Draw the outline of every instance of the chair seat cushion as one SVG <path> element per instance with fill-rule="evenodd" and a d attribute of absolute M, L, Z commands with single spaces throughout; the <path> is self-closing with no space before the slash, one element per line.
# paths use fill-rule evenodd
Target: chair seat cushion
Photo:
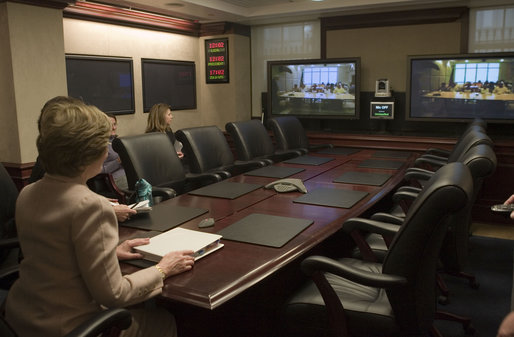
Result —
<path fill-rule="evenodd" d="M 393 335 L 397 332 L 394 315 L 384 290 L 361 285 L 331 274 L 325 274 L 328 280 L 340 298 L 346 313 L 347 321 L 351 336 Z M 308 336 L 323 336 L 327 334 L 328 320 L 323 300 L 318 290 L 312 281 L 308 281 L 287 303 L 285 311 L 287 335 Z M 352 265 L 357 268 L 376 273 L 381 273 L 381 264 L 367 262 L 355 259 L 344 258 L 339 261 Z"/>

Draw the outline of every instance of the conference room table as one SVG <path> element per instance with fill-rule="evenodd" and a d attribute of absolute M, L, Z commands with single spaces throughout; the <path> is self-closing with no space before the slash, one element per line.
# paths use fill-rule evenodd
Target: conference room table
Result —
<path fill-rule="evenodd" d="M 309 251 L 340 230 L 342 223 L 348 218 L 358 216 L 370 208 L 396 188 L 402 181 L 406 169 L 411 166 L 418 155 L 414 152 L 388 151 L 377 149 L 350 149 L 350 153 L 308 153 L 309 157 L 327 158 L 328 162 L 317 165 L 305 165 L 285 162 L 273 164 L 278 167 L 299 168 L 303 170 L 287 178 L 301 178 L 309 192 L 322 188 L 340 191 L 358 191 L 365 192 L 365 196 L 349 208 L 333 207 L 295 202 L 297 198 L 307 195 L 299 192 L 279 193 L 272 189 L 258 188 L 234 199 L 230 199 L 197 195 L 190 193 L 184 194 L 155 205 L 153 211 L 176 206 L 204 209 L 204 213 L 181 224 L 179 227 L 211 233 L 215 233 L 252 214 L 263 214 L 312 220 L 313 222 L 281 247 L 275 247 L 222 239 L 223 248 L 198 260 L 192 270 L 166 279 L 161 298 L 209 310 L 214 310 L 243 292 L 274 274 Z M 335 183 L 334 180 L 346 172 L 376 173 L 390 176 L 381 186 L 374 185 L 345 183 Z M 263 185 L 278 179 L 273 177 L 253 176 L 251 172 L 229 178 L 224 182 Z M 137 216 L 125 224 L 120 224 L 120 240 L 137 237 L 145 237 L 147 233 L 144 229 L 131 227 L 131 221 L 140 221 Z M 394 168 L 377 168 L 363 167 L 362 164 L 370 160 L 380 163 L 393 163 Z M 213 227 L 199 229 L 198 224 L 203 218 L 214 217 L 215 223 Z M 140 268 L 130 264 L 122 263 L 122 272 L 130 273 Z M 151 220 L 165 223 L 169 218 Z"/>

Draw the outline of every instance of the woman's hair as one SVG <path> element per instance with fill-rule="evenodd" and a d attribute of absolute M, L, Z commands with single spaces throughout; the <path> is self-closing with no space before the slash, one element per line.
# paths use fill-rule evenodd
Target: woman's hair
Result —
<path fill-rule="evenodd" d="M 171 110 L 171 108 L 168 104 L 162 103 L 157 104 L 153 105 L 149 112 L 146 131 L 144 132 L 157 132 L 155 131 L 162 132 L 171 131 L 170 126 L 166 122 L 166 114 L 168 110 Z"/>
<path fill-rule="evenodd" d="M 106 151 L 111 131 L 111 124 L 107 116 L 96 107 L 87 105 L 79 101 L 58 100 L 47 105 L 41 115 L 39 123 L 40 127 L 40 133 L 37 139 L 37 146 L 43 166 L 47 173 L 71 177 L 79 176 L 87 166 L 100 158 Z"/>

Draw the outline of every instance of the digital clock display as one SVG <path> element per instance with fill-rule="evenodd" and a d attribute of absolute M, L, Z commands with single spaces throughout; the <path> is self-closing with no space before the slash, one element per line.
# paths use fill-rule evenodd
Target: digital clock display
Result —
<path fill-rule="evenodd" d="M 229 83 L 229 74 L 228 51 L 228 38 L 220 38 L 218 39 L 213 39 L 205 40 L 206 72 L 206 83 Z"/>

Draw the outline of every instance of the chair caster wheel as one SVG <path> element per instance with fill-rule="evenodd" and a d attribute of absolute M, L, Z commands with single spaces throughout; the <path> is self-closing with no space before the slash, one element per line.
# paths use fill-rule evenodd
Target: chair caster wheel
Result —
<path fill-rule="evenodd" d="M 442 305 L 446 305 L 450 303 L 450 301 L 448 297 L 443 295 L 440 295 L 438 298 L 438 303 Z"/>

